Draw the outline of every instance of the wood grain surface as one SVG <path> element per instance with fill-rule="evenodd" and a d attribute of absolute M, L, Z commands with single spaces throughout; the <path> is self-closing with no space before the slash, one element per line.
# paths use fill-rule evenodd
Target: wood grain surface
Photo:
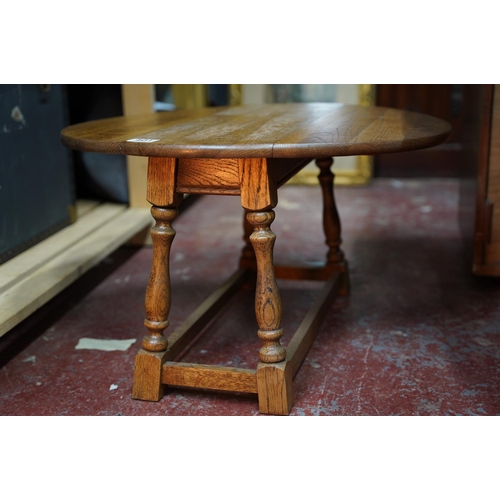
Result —
<path fill-rule="evenodd" d="M 287 103 L 205 108 L 197 110 L 185 110 L 133 116 L 124 116 L 72 125 L 64 129 L 61 134 L 62 143 L 72 149 L 93 152 L 139 156 L 156 156 L 182 158 L 296 158 L 375 154 L 406 151 L 431 147 L 443 142 L 451 135 L 451 126 L 443 120 L 418 113 L 382 107 L 369 107 L 336 103 Z"/>
<path fill-rule="evenodd" d="M 183 387 L 191 387 L 216 390 L 251 393 L 257 393 L 257 383 L 255 370 L 224 366 L 183 363 L 167 362 L 163 364 L 162 375 L 162 381 L 164 384 Z"/>

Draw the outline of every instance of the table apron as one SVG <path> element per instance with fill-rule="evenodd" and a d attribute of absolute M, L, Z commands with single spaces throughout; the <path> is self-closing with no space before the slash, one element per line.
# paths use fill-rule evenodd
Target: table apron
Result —
<path fill-rule="evenodd" d="M 178 160 L 176 186 L 175 191 L 178 193 L 197 194 L 241 195 L 240 159 L 236 158 L 218 159 L 206 158 L 181 158 Z M 267 159 L 268 169 L 274 183 L 278 188 L 284 184 L 312 160 L 311 158 L 288 159 L 272 159 Z"/>

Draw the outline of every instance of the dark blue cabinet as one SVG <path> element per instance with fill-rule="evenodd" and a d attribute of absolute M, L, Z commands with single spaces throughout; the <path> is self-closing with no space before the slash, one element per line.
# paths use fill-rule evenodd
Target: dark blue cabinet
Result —
<path fill-rule="evenodd" d="M 0 86 L 0 264 L 6 261 L 62 228 L 70 224 L 74 217 L 75 197 L 74 193 L 71 154 L 61 145 L 60 134 L 61 129 L 68 124 L 64 85 L 4 84 Z"/>

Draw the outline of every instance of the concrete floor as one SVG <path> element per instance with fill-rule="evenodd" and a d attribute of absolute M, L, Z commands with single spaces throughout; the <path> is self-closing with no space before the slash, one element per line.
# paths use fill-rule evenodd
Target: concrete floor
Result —
<path fill-rule="evenodd" d="M 343 248 L 351 269 L 351 296 L 335 300 L 315 341 L 294 382 L 295 402 L 291 415 L 500 415 L 500 280 L 471 277 L 457 221 L 458 187 L 457 180 L 384 180 L 376 180 L 368 187 L 336 189 L 336 195 L 343 226 Z M 0 340 L 0 415 L 259 415 L 256 396 L 173 389 L 158 403 L 141 402 L 130 398 L 134 358 L 143 334 L 144 294 L 151 262 L 151 248 L 121 248 Z M 242 212 L 237 197 L 202 197 L 173 222 L 177 232 L 172 251 L 172 289 L 171 331 L 236 268 L 242 243 L 241 234 Z M 273 230 L 277 235 L 275 263 L 286 264 L 323 261 L 326 250 L 322 240 L 320 188 L 288 186 L 281 189 Z M 252 291 L 247 288 L 238 293 L 183 360 L 255 368 L 260 342 L 256 335 Z M 315 296 L 318 283 L 279 282 L 284 310 L 285 345 Z M 127 351 L 75 350 L 81 337 L 104 339 L 137 339 Z"/>

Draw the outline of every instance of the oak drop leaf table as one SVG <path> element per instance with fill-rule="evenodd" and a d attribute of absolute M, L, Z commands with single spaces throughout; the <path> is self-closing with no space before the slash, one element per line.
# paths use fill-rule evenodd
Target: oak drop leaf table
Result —
<path fill-rule="evenodd" d="M 293 405 L 292 382 L 313 341 L 319 327 L 335 296 L 348 293 L 349 284 L 347 263 L 341 250 L 341 226 L 334 199 L 332 166 L 334 156 L 365 155 L 406 151 L 431 147 L 443 142 L 450 136 L 451 128 L 447 122 L 427 115 L 388 108 L 359 106 L 334 103 L 291 103 L 202 109 L 193 111 L 178 111 L 105 119 L 73 125 L 62 130 L 62 142 L 69 148 L 90 152 L 144 156 L 148 157 L 147 199 L 152 205 L 151 213 L 156 222 L 152 229 L 153 255 L 152 269 L 146 292 L 146 327 L 148 331 L 136 356 L 132 397 L 140 400 L 159 401 L 168 386 L 257 393 L 261 413 L 288 415 Z M 169 254 L 175 232 L 171 224 L 185 193 L 240 196 L 246 216 L 244 223 L 245 244 L 241 255 L 239 269 L 189 316 L 185 323 L 167 337 L 164 332 L 168 325 L 170 302 Z M 275 236 L 270 227 L 274 219 L 278 188 L 312 160 L 316 160 L 323 199 L 323 223 L 327 249 L 325 265 L 320 268 L 286 267 L 274 266 L 273 251 Z M 258 325 L 258 337 L 263 341 L 255 370 L 183 363 L 177 358 L 215 316 L 239 287 L 250 278 L 255 282 L 255 313 Z M 282 309 L 276 278 L 325 280 L 324 286 L 287 346 L 280 344 Z"/>

